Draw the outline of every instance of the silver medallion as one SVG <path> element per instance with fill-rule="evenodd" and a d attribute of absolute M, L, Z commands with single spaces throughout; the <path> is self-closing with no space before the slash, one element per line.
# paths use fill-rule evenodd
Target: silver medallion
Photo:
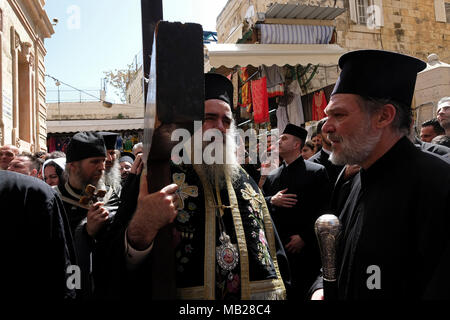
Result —
<path fill-rule="evenodd" d="M 219 238 L 222 244 L 216 248 L 216 256 L 219 266 L 223 269 L 227 271 L 232 271 L 237 265 L 239 261 L 239 253 L 236 245 L 232 244 L 229 236 L 224 233 L 223 232 Z"/>

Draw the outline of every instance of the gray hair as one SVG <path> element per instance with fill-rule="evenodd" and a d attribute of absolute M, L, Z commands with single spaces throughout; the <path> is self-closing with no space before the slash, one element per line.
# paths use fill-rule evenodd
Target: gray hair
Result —
<path fill-rule="evenodd" d="M 396 111 L 394 119 L 391 125 L 393 129 L 402 135 L 409 135 L 412 121 L 412 111 L 410 107 L 392 100 L 390 99 L 375 98 L 369 97 L 362 97 L 361 95 L 362 102 L 360 105 L 364 112 L 371 116 L 380 110 L 381 110 L 384 105 L 389 104 L 393 105 Z"/>
<path fill-rule="evenodd" d="M 143 148 L 143 144 L 144 143 L 140 142 L 136 144 L 135 144 L 132 149 L 132 150 L 133 155 L 135 151 L 139 148 Z"/>
<path fill-rule="evenodd" d="M 437 110 L 438 112 L 441 106 L 442 105 L 443 107 L 445 103 L 446 104 L 450 105 L 450 96 L 446 96 L 446 97 L 441 98 L 437 104 Z"/>

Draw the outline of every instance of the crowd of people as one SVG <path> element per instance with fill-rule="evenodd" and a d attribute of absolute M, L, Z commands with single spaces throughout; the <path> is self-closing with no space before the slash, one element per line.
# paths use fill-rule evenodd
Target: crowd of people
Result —
<path fill-rule="evenodd" d="M 73 135 L 65 154 L 61 152 L 29 154 L 12 145 L 0 146 L 0 200 L 15 203 L 15 213 L 7 216 L 8 230 L 2 239 L 14 261 L 8 266 L 11 277 L 7 281 L 12 297 L 20 298 L 30 285 L 24 277 L 28 261 L 39 261 L 41 266 L 36 268 L 40 288 L 38 298 L 93 300 L 98 299 L 287 299 L 299 301 L 324 298 L 320 251 L 314 230 L 314 223 L 320 215 L 331 212 L 339 217 L 343 227 L 336 254 L 338 299 L 449 298 L 447 270 L 449 266 L 450 248 L 448 222 L 450 191 L 450 97 L 444 97 L 438 102 L 436 118 L 422 123 L 419 137 L 414 136 L 410 108 L 416 76 L 425 66 L 421 60 L 387 51 L 366 50 L 347 53 L 338 61 L 342 71 L 326 109 L 327 117 L 319 121 L 310 141 L 304 128 L 289 123 L 277 141 L 273 141 L 281 161 L 269 174 L 261 175 L 261 165 L 238 164 L 234 137 L 233 102 L 233 86 L 227 78 L 217 74 L 205 74 L 205 115 L 202 130 L 217 129 L 224 135 L 223 144 L 226 162 L 222 164 L 175 164 L 169 160 L 159 168 L 170 176 L 165 186 L 155 192 L 150 192 L 142 157 L 143 143 L 135 144 L 132 153 L 120 153 L 116 148 L 117 134 L 110 132 L 79 132 Z M 377 266 L 381 273 L 381 285 L 368 286 L 369 266 Z M 31 251 L 30 257 L 19 253 L 24 247 Z M 194 151 L 185 146 L 184 152 L 192 156 Z"/>

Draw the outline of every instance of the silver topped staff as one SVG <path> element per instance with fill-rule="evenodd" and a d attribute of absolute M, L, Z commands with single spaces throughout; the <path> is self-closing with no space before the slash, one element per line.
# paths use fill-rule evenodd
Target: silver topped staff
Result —
<path fill-rule="evenodd" d="M 336 258 L 337 247 L 341 229 L 341 225 L 339 220 L 334 214 L 324 214 L 317 219 L 315 223 L 315 231 L 318 241 L 321 255 L 324 292 L 324 300 L 337 300 L 337 281 Z"/>

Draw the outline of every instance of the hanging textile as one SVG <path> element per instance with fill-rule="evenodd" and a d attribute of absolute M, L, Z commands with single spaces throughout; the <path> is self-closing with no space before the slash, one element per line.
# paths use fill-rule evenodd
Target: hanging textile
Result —
<path fill-rule="evenodd" d="M 262 77 L 261 79 L 257 80 L 251 80 L 251 88 L 253 105 L 254 123 L 261 123 L 268 122 L 269 120 L 268 94 L 267 93 L 267 81 L 266 77 Z"/>
<path fill-rule="evenodd" d="M 67 153 L 67 148 L 69 143 L 71 139 L 72 138 L 68 137 L 62 142 L 61 148 L 60 152 L 61 151 L 65 153 Z"/>
<path fill-rule="evenodd" d="M 247 112 L 251 112 L 252 106 L 251 87 L 249 82 L 246 82 L 249 77 L 247 68 L 246 67 L 242 67 L 240 71 L 240 74 L 241 82 L 244 83 L 241 88 L 241 101 L 240 106 L 247 109 Z"/>
<path fill-rule="evenodd" d="M 302 102 L 301 98 L 302 92 L 298 81 L 294 80 L 288 85 L 288 90 L 292 95 L 292 100 L 288 103 L 287 107 L 287 111 L 289 123 L 299 126 L 305 122 L 304 118 Z"/>
<path fill-rule="evenodd" d="M 120 134 L 119 134 L 116 141 L 116 146 L 117 150 L 122 151 L 123 144 L 123 140 Z"/>
<path fill-rule="evenodd" d="M 251 113 L 247 112 L 247 109 L 245 108 L 239 108 L 240 110 L 240 118 L 243 119 L 251 119 Z"/>
<path fill-rule="evenodd" d="M 282 133 L 289 122 L 287 112 L 287 108 L 282 106 L 279 106 L 276 111 L 277 121 L 277 127 L 280 134 Z"/>
<path fill-rule="evenodd" d="M 334 30 L 334 26 L 322 26 L 300 25 L 270 24 L 260 24 L 258 25 L 261 30 L 261 43 L 264 44 L 329 44 L 331 40 Z"/>
<path fill-rule="evenodd" d="M 54 137 L 50 137 L 47 139 L 48 153 L 50 153 L 54 151 L 56 151 L 55 143 L 55 139 Z"/>
<path fill-rule="evenodd" d="M 278 96 L 283 96 L 284 92 L 284 86 L 285 78 L 281 68 L 276 65 L 268 66 L 262 65 L 261 70 L 262 68 L 262 76 L 265 76 L 267 79 L 267 87 L 268 97 L 270 98 Z"/>
<path fill-rule="evenodd" d="M 313 96 L 312 108 L 312 112 L 313 116 L 312 120 L 318 121 L 326 116 L 324 111 L 327 105 L 325 94 L 323 90 L 319 90 L 321 91 L 316 91 Z"/>
<path fill-rule="evenodd" d="M 237 72 L 232 75 L 232 77 L 233 93 L 233 108 L 236 109 L 237 109 L 239 102 L 239 75 Z"/>
<path fill-rule="evenodd" d="M 124 140 L 123 145 L 123 151 L 126 152 L 132 152 L 133 145 L 134 145 L 131 139 L 131 136 L 127 136 Z"/>

